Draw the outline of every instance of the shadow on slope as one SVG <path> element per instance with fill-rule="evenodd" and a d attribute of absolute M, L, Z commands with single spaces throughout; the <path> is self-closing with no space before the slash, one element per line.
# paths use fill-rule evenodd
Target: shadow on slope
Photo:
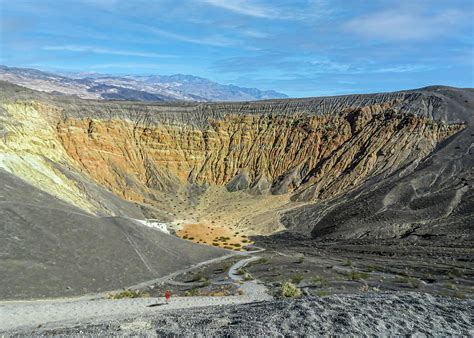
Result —
<path fill-rule="evenodd" d="M 98 217 L 85 212 L 29 185 L 25 182 L 0 169 L 0 246 L 1 250 L 0 271 L 1 280 L 0 299 L 20 299 L 70 296 L 121 288 L 165 275 L 189 265 L 221 256 L 225 251 L 207 246 L 197 245 L 140 225 L 129 219 L 118 217 Z"/>

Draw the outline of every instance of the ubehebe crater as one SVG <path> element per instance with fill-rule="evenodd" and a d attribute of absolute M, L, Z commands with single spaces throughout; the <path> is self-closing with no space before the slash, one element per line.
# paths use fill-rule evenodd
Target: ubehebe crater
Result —
<path fill-rule="evenodd" d="M 0 111 L 0 219 L 2 256 L 0 274 L 5 281 L 0 297 L 6 299 L 80 294 L 122 287 L 160 276 L 183 266 L 226 254 L 223 249 L 242 250 L 257 235 L 273 235 L 285 245 L 282 232 L 319 240 L 344 239 L 374 239 L 472 241 L 473 197 L 473 119 L 474 90 L 438 87 L 392 93 L 321 98 L 291 99 L 238 103 L 153 103 L 83 100 L 71 97 L 54 97 L 3 82 Z M 171 232 L 188 241 L 184 241 L 141 225 L 146 219 L 167 224 Z M 28 283 L 33 279 L 42 280 L 39 284 Z"/>

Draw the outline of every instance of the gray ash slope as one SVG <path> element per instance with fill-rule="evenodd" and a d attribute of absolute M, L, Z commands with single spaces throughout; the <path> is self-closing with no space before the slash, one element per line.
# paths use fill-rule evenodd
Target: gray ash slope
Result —
<path fill-rule="evenodd" d="M 102 217 L 89 214 L 30 185 L 18 178 L 0 169 L 0 245 L 2 249 L 0 263 L 0 299 L 34 299 L 80 295 L 122 288 L 148 280 L 160 277 L 190 265 L 224 255 L 226 251 L 185 241 L 139 224 L 126 217 Z M 109 203 L 129 214 L 143 219 L 140 209 L 128 202 L 110 198 Z M 97 194 L 112 194 L 96 190 Z"/>
<path fill-rule="evenodd" d="M 95 320 L 93 324 L 87 323 L 56 329 L 41 328 L 12 332 L 21 335 L 100 335 L 186 336 L 223 336 L 227 337 L 254 336 L 298 336 L 343 335 L 391 335 L 441 335 L 457 335 L 472 336 L 474 323 L 471 314 L 474 309 L 473 300 L 456 300 L 446 297 L 435 297 L 422 293 L 399 293 L 367 293 L 360 295 L 335 295 L 327 297 L 306 297 L 302 299 L 269 301 L 260 303 L 168 311 L 152 315 L 116 319 Z"/>

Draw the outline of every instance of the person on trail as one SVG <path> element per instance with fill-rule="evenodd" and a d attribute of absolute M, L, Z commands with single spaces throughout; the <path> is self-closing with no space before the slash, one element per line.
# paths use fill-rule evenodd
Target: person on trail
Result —
<path fill-rule="evenodd" d="M 170 300 L 171 296 L 171 293 L 168 289 L 165 293 L 165 300 L 167 304 Z"/>

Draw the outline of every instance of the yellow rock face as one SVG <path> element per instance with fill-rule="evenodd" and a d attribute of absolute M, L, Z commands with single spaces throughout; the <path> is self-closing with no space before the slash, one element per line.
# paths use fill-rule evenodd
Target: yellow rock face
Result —
<path fill-rule="evenodd" d="M 5 170 L 23 179 L 29 183 L 59 198 L 90 212 L 94 212 L 99 209 L 91 203 L 88 197 L 80 189 L 75 182 L 69 179 L 51 164 L 56 163 L 67 167 L 74 167 L 75 165 L 57 137 L 56 132 L 48 120 L 49 116 L 57 116 L 58 112 L 52 107 L 47 107 L 38 104 L 24 103 L 4 104 L 1 106 L 8 114 L 0 123 L 5 131 L 4 137 L 0 141 L 0 168 Z"/>

